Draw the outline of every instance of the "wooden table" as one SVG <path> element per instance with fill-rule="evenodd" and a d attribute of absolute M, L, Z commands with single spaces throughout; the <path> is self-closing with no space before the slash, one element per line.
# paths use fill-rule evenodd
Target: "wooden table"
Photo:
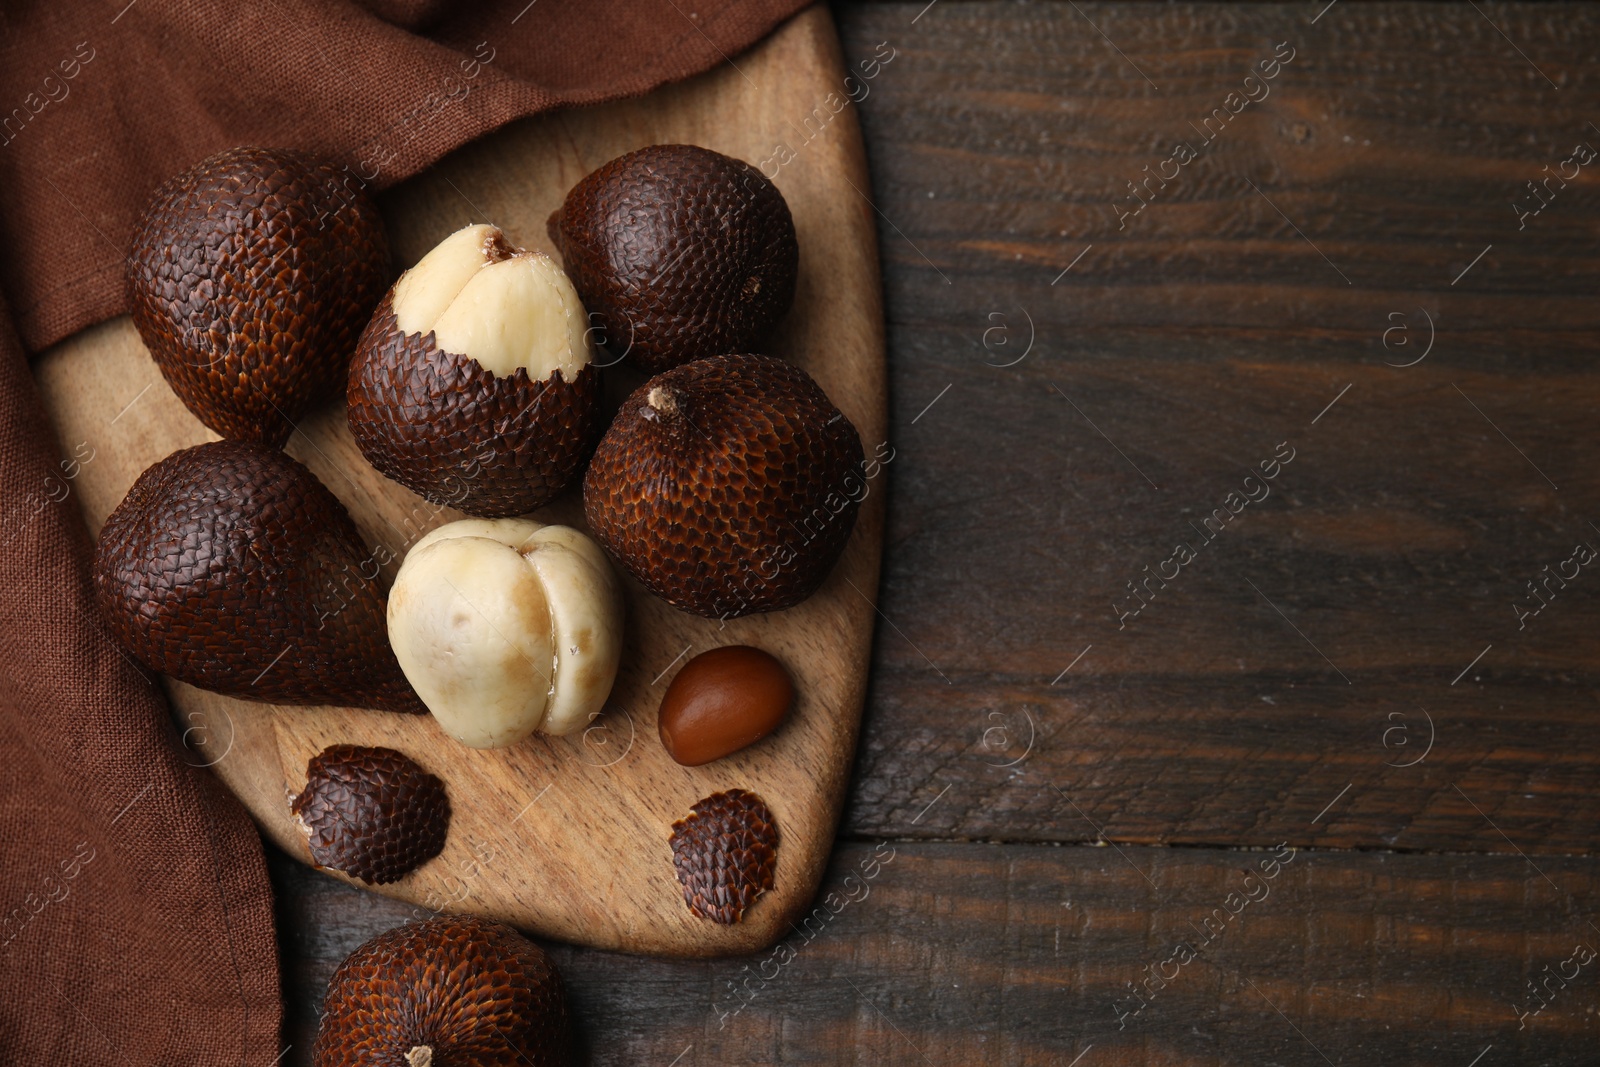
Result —
<path fill-rule="evenodd" d="M 1597 700 L 1600 594 L 1600 495 L 1594 427 L 1600 400 L 1600 156 L 1583 165 L 1574 146 L 1600 148 L 1599 11 L 1580 5 L 1337 3 L 1166 5 L 916 1 L 839 6 L 847 59 L 889 55 L 862 100 L 885 265 L 892 405 L 888 532 L 871 690 L 859 763 L 821 912 L 777 951 L 741 960 L 670 962 L 554 946 L 595 1064 L 899 1063 L 914 1064 L 1576 1064 L 1593 1062 L 1600 1017 Z M 411 910 L 274 857 L 288 1011 L 285 1063 L 306 1063 L 324 981 L 346 953 Z"/>

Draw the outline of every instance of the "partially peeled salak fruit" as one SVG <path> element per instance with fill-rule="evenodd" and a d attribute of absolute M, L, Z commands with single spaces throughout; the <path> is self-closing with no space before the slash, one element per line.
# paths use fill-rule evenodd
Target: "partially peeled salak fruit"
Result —
<path fill-rule="evenodd" d="M 447 733 L 471 748 L 499 748 L 516 743 L 537 730 L 559 736 L 583 728 L 602 710 L 616 676 L 621 652 L 623 607 L 619 583 L 601 548 L 578 530 L 523 519 L 465 520 L 447 524 L 427 534 L 408 552 L 389 595 L 388 639 L 408 680 Z"/>
<path fill-rule="evenodd" d="M 548 503 L 572 482 L 590 453 L 599 429 L 599 386 L 587 315 L 570 281 L 557 264 L 542 253 L 514 248 L 494 225 L 470 225 L 447 237 L 395 283 L 361 336 L 348 373 L 348 422 L 359 448 L 376 469 L 435 503 L 481 516 L 502 517 L 525 514 Z"/>

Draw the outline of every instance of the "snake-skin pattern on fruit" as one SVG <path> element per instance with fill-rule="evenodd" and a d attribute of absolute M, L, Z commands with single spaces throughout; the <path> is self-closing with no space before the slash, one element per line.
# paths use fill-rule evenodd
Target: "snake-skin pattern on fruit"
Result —
<path fill-rule="evenodd" d="M 728 355 L 695 361 L 650 379 L 626 400 L 595 452 L 584 480 L 585 517 L 597 540 L 647 588 L 677 608 L 707 617 L 728 618 L 791 607 L 816 592 L 848 540 L 865 490 L 862 447 L 855 428 L 805 372 L 783 360 L 768 356 Z M 671 394 L 679 413 L 663 416 L 647 402 L 655 388 Z"/>
<path fill-rule="evenodd" d="M 759 896 L 773 887 L 779 834 L 772 813 L 760 797 L 739 788 L 710 795 L 692 806 L 690 816 L 674 823 L 670 841 L 674 864 L 688 908 L 696 915 L 724 925 L 736 924 Z"/>
<path fill-rule="evenodd" d="M 307 834 L 311 858 L 318 867 L 336 870 L 375 885 L 393 882 L 440 853 L 445 843 L 452 810 L 442 781 L 405 755 L 391 749 L 343 744 L 330 746 L 308 762 L 306 787 L 291 801 L 291 811 Z"/>
<path fill-rule="evenodd" d="M 138 225 L 127 261 L 127 292 L 134 325 L 174 392 L 203 423 L 224 437 L 281 446 L 309 409 L 339 397 L 345 383 L 345 366 L 356 339 L 392 277 L 382 216 L 360 183 L 330 166 L 288 151 L 238 147 L 211 157 L 161 185 Z"/>
<path fill-rule="evenodd" d="M 433 333 L 405 335 L 396 326 L 391 294 L 384 297 L 358 344 L 349 371 L 347 416 L 351 431 L 364 456 L 377 470 L 433 502 L 480 516 L 505 517 L 525 514 L 547 504 L 573 481 L 593 447 L 600 425 L 598 373 L 587 364 L 569 384 L 558 370 L 548 380 L 531 382 L 525 368 L 500 379 L 469 357 L 442 352 L 434 342 Z"/>
<path fill-rule="evenodd" d="M 245 442 L 220 441 L 181 450 L 145 470 L 106 521 L 95 554 L 93 580 L 100 609 L 115 639 L 141 663 L 188 684 L 243 699 L 283 704 L 355 706 L 410 713 L 427 712 L 404 677 L 388 643 L 385 599 L 375 580 L 377 566 L 343 505 L 303 465 L 274 449 Z"/>
<path fill-rule="evenodd" d="M 707 149 L 686 145 L 654 145 L 616 158 L 579 181 L 547 226 L 584 306 L 600 327 L 607 350 L 652 374 L 718 353 L 759 350 L 794 299 L 799 254 L 792 217 L 782 194 L 757 168 Z"/>
<path fill-rule="evenodd" d="M 429 1048 L 433 1067 L 557 1067 L 574 1061 L 570 1015 L 560 978 L 541 949 L 506 925 L 483 919 L 453 916 L 406 924 L 386 931 L 361 946 L 341 964 L 330 981 L 323 1004 L 324 1014 L 311 1056 L 316 1067 L 399 1067 L 425 1061 L 411 1050 Z"/>

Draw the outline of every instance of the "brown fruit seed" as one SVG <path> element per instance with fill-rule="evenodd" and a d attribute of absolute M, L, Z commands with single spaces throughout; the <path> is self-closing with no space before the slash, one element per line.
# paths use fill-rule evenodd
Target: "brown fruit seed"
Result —
<path fill-rule="evenodd" d="M 659 735 L 670 756 L 682 766 L 699 766 L 750 746 L 775 730 L 785 718 L 794 700 L 794 686 L 783 664 L 765 651 L 747 646 L 724 646 L 702 653 L 688 661 L 673 680 L 663 698 L 658 718 Z"/>
<path fill-rule="evenodd" d="M 114 638 L 140 662 L 188 684 L 243 699 L 275 703 L 354 706 L 420 714 L 426 711 L 405 679 L 386 639 L 386 606 L 380 588 L 366 574 L 377 570 L 344 506 L 304 466 L 273 448 L 222 440 L 178 451 L 145 470 L 106 521 L 96 549 L 92 576 L 101 612 Z"/>
<path fill-rule="evenodd" d="M 713 794 L 694 804 L 689 817 L 674 823 L 670 841 L 674 863 L 687 905 L 695 915 L 727 926 L 739 922 L 747 908 L 763 893 L 773 888 L 778 832 L 771 811 L 760 797 L 740 789 Z"/>
<path fill-rule="evenodd" d="M 312 1052 L 314 1067 L 449 1067 L 553 1067 L 572 1063 L 574 1046 L 569 1009 L 560 977 L 541 949 L 505 924 L 482 919 L 450 916 L 395 927 L 366 942 L 342 963 L 329 982 L 321 1024 Z"/>
<path fill-rule="evenodd" d="M 856 430 L 805 372 L 780 358 L 726 354 L 690 363 L 652 378 L 627 399 L 595 452 L 584 481 L 585 514 L 596 539 L 652 592 L 678 608 L 707 617 L 729 618 L 794 606 L 817 590 L 848 540 L 866 484 L 861 472 L 862 449 Z"/>
<path fill-rule="evenodd" d="M 198 419 L 224 437 L 281 446 L 307 411 L 341 394 L 351 348 L 390 278 L 389 250 L 382 220 L 372 199 L 331 166 L 288 151 L 244 147 L 214 155 L 160 186 L 137 227 L 127 261 L 127 292 L 134 325 L 173 390 Z"/>
<path fill-rule="evenodd" d="M 792 216 L 782 194 L 757 168 L 708 149 L 686 145 L 654 145 L 614 159 L 579 181 L 547 226 L 586 307 L 602 328 L 607 349 L 651 374 L 717 353 L 758 350 L 793 302 L 799 253 Z"/>
<path fill-rule="evenodd" d="M 452 811 L 442 781 L 403 754 L 388 748 L 335 744 L 309 760 L 305 789 L 291 801 L 291 813 L 305 835 L 314 865 L 377 884 L 394 882 L 439 853 L 444 845 Z"/>
<path fill-rule="evenodd" d="M 586 315 L 569 281 L 549 257 L 512 248 L 497 228 L 477 224 L 455 232 L 404 274 L 382 301 L 356 346 L 348 378 L 348 421 L 359 448 L 376 469 L 435 503 L 490 518 L 522 515 L 545 505 L 572 482 L 590 452 L 599 429 L 599 381 L 592 363 Z"/>

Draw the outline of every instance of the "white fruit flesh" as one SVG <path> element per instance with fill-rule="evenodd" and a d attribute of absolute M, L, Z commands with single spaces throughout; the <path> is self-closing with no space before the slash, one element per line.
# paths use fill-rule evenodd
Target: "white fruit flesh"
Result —
<path fill-rule="evenodd" d="M 550 697 L 542 730 L 559 736 L 580 729 L 602 710 L 614 682 L 621 654 L 622 614 L 620 591 L 608 561 L 594 542 L 571 527 L 546 526 L 521 547 L 524 558 L 538 574 L 544 586 L 550 607 L 557 666 L 556 684 Z"/>
<path fill-rule="evenodd" d="M 388 608 L 390 642 L 407 679 L 446 732 L 471 748 L 492 748 L 512 744 L 536 730 L 544 718 L 554 669 L 552 634 L 542 584 L 526 579 L 526 564 L 515 550 L 488 538 L 456 538 L 438 542 L 408 555 L 392 591 Z"/>
<path fill-rule="evenodd" d="M 553 260 L 539 252 L 511 249 L 497 227 L 476 225 L 463 228 L 444 240 L 398 280 L 392 293 L 397 327 L 407 335 L 433 333 L 439 349 L 470 357 L 498 377 L 509 377 L 522 367 L 533 381 L 543 381 L 558 369 L 569 383 L 592 358 L 587 315 L 567 275 Z"/>
<path fill-rule="evenodd" d="M 393 291 L 393 307 L 400 330 L 407 334 L 426 333 L 474 275 L 485 266 L 503 259 L 509 251 L 503 243 L 503 236 L 497 227 L 477 223 L 460 229 L 438 244 L 396 282 Z"/>
<path fill-rule="evenodd" d="M 408 553 L 390 595 L 388 625 L 391 644 L 409 681 L 447 732 L 472 747 L 500 747 L 514 743 L 537 729 L 560 735 L 583 727 L 601 710 L 614 682 L 621 652 L 622 608 L 619 584 L 599 547 L 577 530 L 520 519 L 469 519 L 445 525 L 423 537 Z"/>

